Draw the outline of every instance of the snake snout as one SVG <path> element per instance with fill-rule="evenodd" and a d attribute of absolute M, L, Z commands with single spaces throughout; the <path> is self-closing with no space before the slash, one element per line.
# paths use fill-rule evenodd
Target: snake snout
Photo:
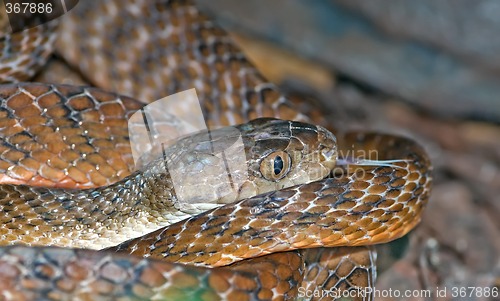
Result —
<path fill-rule="evenodd" d="M 322 156 L 322 163 L 329 168 L 332 169 L 335 167 L 337 158 L 337 141 L 335 135 L 325 128 L 317 125 L 318 131 L 318 137 L 319 141 L 320 153 Z"/>

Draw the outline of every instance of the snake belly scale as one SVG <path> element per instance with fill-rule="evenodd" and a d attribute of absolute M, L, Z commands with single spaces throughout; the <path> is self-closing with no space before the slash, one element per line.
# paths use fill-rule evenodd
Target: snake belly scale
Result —
<path fill-rule="evenodd" d="M 90 80 L 104 88 L 143 99 L 152 99 L 195 85 L 210 126 L 245 123 L 236 127 L 243 137 L 247 163 L 245 172 L 249 181 L 228 199 L 216 202 L 207 196 L 209 210 L 201 213 L 197 207 L 178 207 L 168 174 L 158 168 L 167 160 L 182 162 L 182 154 L 205 141 L 201 133 L 181 140 L 144 169 L 134 172 L 128 137 L 127 118 L 145 104 L 130 98 L 95 88 L 29 83 L 0 85 L 0 202 L 2 210 L 0 233 L 2 245 L 11 245 L 0 248 L 0 299 L 12 300 L 292 300 L 297 298 L 299 289 L 319 285 L 329 288 L 349 289 L 345 285 L 371 286 L 352 273 L 356 267 L 369 266 L 373 259 L 354 254 L 361 250 L 344 246 L 366 246 L 390 241 L 407 233 L 418 223 L 429 196 L 431 165 L 423 149 L 407 138 L 372 133 L 351 133 L 335 137 L 322 127 L 301 122 L 272 119 L 253 119 L 259 117 L 274 117 L 312 122 L 300 109 L 261 76 L 226 35 L 189 1 L 168 1 L 115 0 L 96 4 L 82 3 L 82 10 L 72 15 L 58 43 L 61 54 Z M 159 44 L 171 41 L 163 58 L 157 50 L 148 53 L 132 46 L 127 56 L 136 53 L 118 68 L 110 68 L 112 50 L 95 56 L 97 46 L 112 49 L 108 42 L 90 43 L 80 47 L 73 40 L 81 30 L 100 35 L 105 33 L 92 28 L 113 21 L 136 33 L 150 32 L 152 23 L 171 29 L 172 36 L 152 35 Z M 377 159 L 400 161 L 387 166 L 359 166 L 352 172 L 327 178 L 342 148 L 349 146 L 359 149 L 377 150 Z M 147 64 L 145 76 L 131 83 L 126 74 L 138 74 L 129 62 L 147 63 L 148 56 L 157 56 L 169 63 L 166 73 Z M 98 12 L 111 18 L 88 26 L 73 27 Z M 150 10 L 151 22 L 133 25 L 133 15 Z M 4 43 L 19 41 L 51 44 L 44 32 L 43 38 L 7 39 Z M 351 251 L 352 261 L 336 267 L 334 275 L 328 274 L 338 259 Z M 12 80 L 16 64 L 9 58 L 9 68 L 3 80 Z M 108 248 L 104 251 L 64 249 L 56 246 L 99 249 Z M 212 144 L 225 135 L 224 129 L 217 129 Z M 121 16 L 120 4 L 126 4 L 129 17 Z M 166 91 L 153 78 L 164 79 Z M 125 49 L 120 38 L 114 47 Z M 22 81 L 30 76 L 20 71 Z M 151 43 L 147 34 L 143 46 Z"/>

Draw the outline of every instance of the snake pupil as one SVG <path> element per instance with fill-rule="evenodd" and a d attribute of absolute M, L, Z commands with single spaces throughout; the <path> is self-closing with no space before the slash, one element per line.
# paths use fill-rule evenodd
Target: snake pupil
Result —
<path fill-rule="evenodd" d="M 276 175 L 280 174 L 283 169 L 284 165 L 283 161 L 281 157 L 282 156 L 277 156 L 274 160 L 274 174 Z"/>

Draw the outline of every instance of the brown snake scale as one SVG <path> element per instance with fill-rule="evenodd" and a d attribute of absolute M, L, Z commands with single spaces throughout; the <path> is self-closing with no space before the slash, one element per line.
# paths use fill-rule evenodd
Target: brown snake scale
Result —
<path fill-rule="evenodd" d="M 347 133 L 334 137 L 321 127 L 301 122 L 329 125 L 319 110 L 302 99 L 290 99 L 264 79 L 227 35 L 190 1 L 107 0 L 103 1 L 84 1 L 62 18 L 56 47 L 59 54 L 96 88 L 56 84 L 18 83 L 0 85 L 0 243 L 0 300 L 296 300 L 332 300 L 333 296 L 303 297 L 299 292 L 317 289 L 347 291 L 374 286 L 374 255 L 368 246 L 391 241 L 404 235 L 417 225 L 430 193 L 431 165 L 423 149 L 410 139 L 375 133 Z M 188 212 L 192 216 L 178 222 L 167 218 L 175 204 L 175 193 L 171 193 L 170 173 L 155 172 L 160 163 L 188 150 L 192 136 L 168 149 L 167 155 L 153 162 L 144 170 L 134 171 L 127 126 L 128 118 L 145 104 L 133 98 L 148 102 L 192 87 L 196 89 L 209 128 L 247 123 L 237 127 L 242 132 L 250 181 L 241 188 L 237 202 L 221 202 L 204 213 Z M 3 82 L 28 80 L 50 51 L 53 24 L 1 37 L 0 78 Z M 336 155 L 350 154 L 352 150 L 372 160 L 398 160 L 388 165 L 372 166 L 349 166 L 326 179 Z M 289 165 L 282 178 L 269 180 L 265 164 L 277 154 Z M 74 249 L 61 247 L 108 248 L 103 251 Z M 27 61 L 26 49 L 36 57 L 37 62 Z M 215 140 L 226 132 L 213 130 Z M 296 122 L 254 118 L 273 117 Z M 353 299 L 372 299 L 370 294 Z"/>

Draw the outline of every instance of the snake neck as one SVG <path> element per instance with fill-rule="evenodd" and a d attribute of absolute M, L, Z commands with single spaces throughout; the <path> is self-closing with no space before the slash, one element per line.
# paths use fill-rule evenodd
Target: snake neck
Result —
<path fill-rule="evenodd" d="M 137 217 L 143 215 L 153 215 L 158 218 L 168 213 L 169 209 L 173 209 L 176 199 L 175 193 L 169 172 L 156 173 L 152 171 L 137 171 L 120 181 L 109 186 L 93 189 L 89 191 L 82 191 L 83 194 L 89 195 L 88 199 L 93 199 L 95 202 L 112 204 L 115 208 L 113 216 L 116 219 L 121 219 L 129 217 Z M 104 220 L 110 218 L 107 215 Z M 98 197 L 91 197 L 98 194 Z"/>

